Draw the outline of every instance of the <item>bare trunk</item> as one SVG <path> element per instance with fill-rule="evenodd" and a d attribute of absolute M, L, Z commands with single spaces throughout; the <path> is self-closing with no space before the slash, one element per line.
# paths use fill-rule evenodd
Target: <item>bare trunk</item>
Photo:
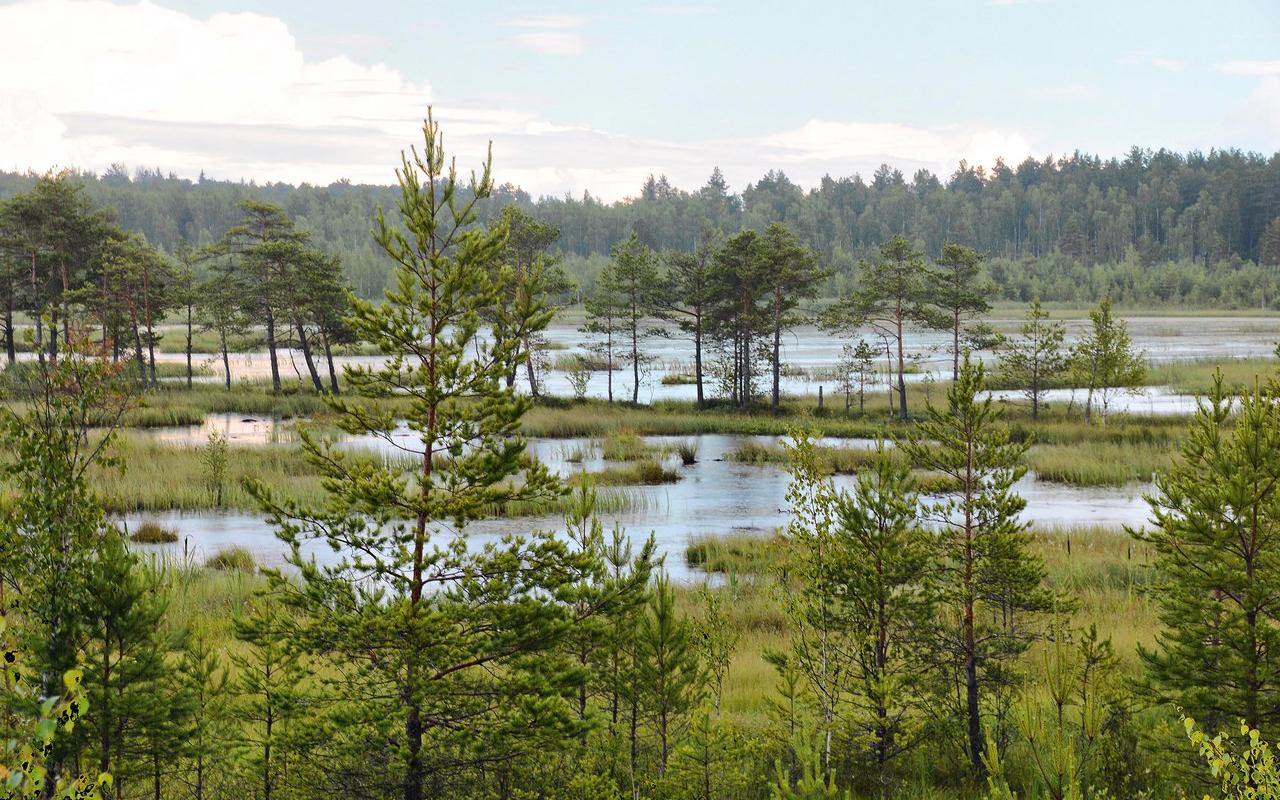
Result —
<path fill-rule="evenodd" d="M 266 306 L 266 342 L 269 353 L 273 393 L 279 394 L 281 390 L 281 382 L 276 350 L 275 323 L 272 307 Z"/>
<path fill-rule="evenodd" d="M 702 361 L 702 344 L 701 315 L 699 310 L 694 317 L 694 346 L 695 372 L 697 399 L 698 408 L 704 407 L 704 391 Z"/>
<path fill-rule="evenodd" d="M 332 394 L 336 396 L 340 394 L 338 381 L 336 375 L 330 340 L 326 332 L 321 330 L 321 338 L 327 365 L 329 381 Z"/>
<path fill-rule="evenodd" d="M 317 393 L 321 395 L 324 391 L 324 387 L 317 370 L 312 356 L 310 344 L 304 326 L 300 320 L 296 320 L 295 325 L 299 338 L 299 345 L 302 352 L 309 376 Z"/>
<path fill-rule="evenodd" d="M 192 358 L 193 338 L 193 303 L 187 302 L 186 337 L 186 345 L 185 349 L 187 373 L 187 384 L 188 388 L 192 388 L 193 378 Z"/>
<path fill-rule="evenodd" d="M 903 338 L 903 325 L 902 318 L 899 314 L 896 322 L 897 330 L 897 375 L 899 402 L 899 419 L 905 422 L 908 418 L 905 378 L 905 352 Z"/>
<path fill-rule="evenodd" d="M 225 387 L 228 392 L 231 388 L 231 378 L 229 362 L 229 351 L 227 337 L 225 327 L 220 332 L 220 341 L 222 358 L 224 367 Z"/>
<path fill-rule="evenodd" d="M 781 297 L 780 290 L 775 289 L 774 316 L 772 387 L 771 410 L 774 415 L 778 414 L 780 387 L 780 343 L 781 321 Z"/>

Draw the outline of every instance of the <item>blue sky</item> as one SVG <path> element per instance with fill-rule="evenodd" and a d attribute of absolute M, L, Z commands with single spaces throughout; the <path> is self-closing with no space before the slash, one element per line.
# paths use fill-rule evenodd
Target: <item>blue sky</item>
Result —
<path fill-rule="evenodd" d="M 1112 156 L 1134 144 L 1181 149 L 1226 146 L 1273 152 L 1280 141 L 1280 4 L 1273 2 L 1068 2 L 1064 0 L 963 0 L 956 2 L 698 2 L 612 3 L 275 2 L 29 0 L 0 4 L 0 167 L 47 168 L 55 163 L 98 169 L 117 161 L 192 174 L 325 183 L 339 177 L 383 183 L 427 102 L 434 104 L 460 157 L 474 160 L 492 139 L 498 176 L 538 193 L 591 192 L 612 199 L 634 193 L 645 173 L 666 172 L 677 185 L 693 188 L 719 163 L 736 189 L 774 167 L 809 185 L 824 175 L 868 174 L 880 162 L 947 173 L 961 157 L 984 163 L 1080 149 Z M 69 63 L 37 46 L 48 35 L 84 53 Z"/>

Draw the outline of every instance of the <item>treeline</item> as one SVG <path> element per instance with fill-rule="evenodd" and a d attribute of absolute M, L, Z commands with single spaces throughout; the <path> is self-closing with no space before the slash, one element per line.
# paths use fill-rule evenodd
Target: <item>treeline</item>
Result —
<path fill-rule="evenodd" d="M 634 234 L 616 247 L 585 300 L 586 320 L 582 332 L 595 334 L 586 354 L 571 356 L 566 366 L 571 387 L 582 400 L 593 371 L 605 371 L 608 402 L 615 401 L 614 371 L 630 367 L 632 404 L 636 402 L 651 361 L 647 348 L 654 337 L 681 337 L 690 344 L 691 371 L 670 377 L 694 384 L 700 409 L 715 398 L 736 408 L 749 408 L 766 394 L 773 414 L 781 408 L 782 337 L 800 324 L 815 324 L 832 335 L 858 339 L 845 345 L 829 373 L 844 396 L 846 416 L 857 393 L 861 412 L 866 391 L 876 379 L 877 363 L 883 361 L 896 379 L 897 417 L 908 420 L 906 333 L 913 329 L 939 330 L 948 335 L 952 380 L 958 379 L 961 361 L 966 353 L 987 350 L 999 353 L 1001 380 L 1027 395 L 1034 419 L 1045 391 L 1064 386 L 1086 389 L 1083 416 L 1090 421 L 1096 403 L 1104 417 L 1116 393 L 1140 385 L 1145 372 L 1144 358 L 1133 350 L 1125 322 L 1114 318 L 1111 299 L 1105 295 L 1090 313 L 1091 330 L 1069 349 L 1065 345 L 1065 325 L 1050 321 L 1038 298 L 1032 301 L 1019 336 L 997 334 L 984 319 L 996 290 L 983 271 L 983 257 L 970 247 L 946 242 L 938 259 L 929 259 L 903 236 L 893 235 L 861 269 L 858 286 L 820 310 L 807 303 L 828 274 L 786 224 L 773 223 L 762 233 L 747 229 L 723 241 L 709 228 L 693 253 L 653 251 Z M 544 360 L 534 337 L 527 361 L 531 395 L 539 394 L 534 364 Z M 527 283 L 540 290 L 542 280 Z"/>
<path fill-rule="evenodd" d="M 110 348 L 114 362 L 126 353 L 137 366 L 139 380 L 155 386 L 157 380 L 155 349 L 161 336 L 157 326 L 171 314 L 185 324 L 186 381 L 192 384 L 193 335 L 200 330 L 215 334 L 227 388 L 231 385 L 229 355 L 232 339 L 259 325 L 264 329 L 274 392 L 282 389 L 277 351 L 291 346 L 300 349 L 315 391 L 339 391 L 332 349 L 351 340 L 343 321 L 348 296 L 340 261 L 314 248 L 310 235 L 297 227 L 277 206 L 246 199 L 237 208 L 237 218 L 215 241 L 198 249 L 182 242 L 172 255 L 165 254 L 140 234 L 123 230 L 105 210 L 95 207 L 73 175 L 61 174 L 39 177 L 31 189 L 0 203 L 0 304 L 7 365 L 13 367 L 19 347 L 33 350 L 40 361 L 57 362 L 60 345 L 70 347 L 74 330 L 95 329 L 99 343 Z M 25 313 L 34 333 L 30 342 L 19 337 L 18 313 Z M 322 352 L 327 362 L 327 386 L 316 363 Z"/>
<path fill-rule="evenodd" d="M 909 177 L 884 165 L 872 177 L 824 178 L 817 187 L 805 191 L 777 170 L 734 193 L 717 169 L 703 186 L 691 192 L 675 188 L 663 177 L 650 177 L 634 198 L 607 204 L 589 196 L 535 199 L 515 186 L 500 186 L 477 209 L 482 219 L 494 219 L 510 203 L 561 231 L 556 251 L 567 258 L 566 268 L 583 288 L 591 289 L 600 259 L 633 233 L 652 249 L 694 251 L 706 224 L 724 235 L 784 222 L 832 271 L 819 292 L 829 296 L 845 291 L 856 278 L 857 263 L 894 235 L 903 235 L 932 257 L 948 242 L 969 246 L 986 256 L 1002 298 L 1027 302 L 1037 295 L 1047 302 L 1089 302 L 1105 293 L 1120 302 L 1266 308 L 1277 296 L 1275 269 L 1280 259 L 1280 157 L 1226 150 L 1183 154 L 1134 148 L 1122 159 L 1104 159 L 1078 153 L 1063 158 L 1029 159 L 1014 167 L 998 162 L 991 170 L 962 163 L 949 177 L 922 170 Z M 376 208 L 394 201 L 395 188 L 334 183 L 327 187 L 249 184 L 204 180 L 193 182 L 142 169 L 133 176 L 117 166 L 100 177 L 83 176 L 93 199 L 116 210 L 120 224 L 170 252 L 181 242 L 209 243 L 236 221 L 238 203 L 252 198 L 277 204 L 329 252 L 342 255 L 349 279 L 362 296 L 375 297 L 386 284 L 391 268 L 369 241 L 369 222 Z M 32 177 L 0 173 L 0 198 L 29 187 Z"/>

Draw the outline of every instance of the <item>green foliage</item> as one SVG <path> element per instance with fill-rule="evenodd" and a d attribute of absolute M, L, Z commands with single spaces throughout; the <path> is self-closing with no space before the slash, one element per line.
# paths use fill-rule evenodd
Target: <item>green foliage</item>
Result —
<path fill-rule="evenodd" d="M 1041 399 L 1045 391 L 1058 385 L 1068 368 L 1070 360 L 1063 348 L 1065 324 L 1050 322 L 1048 313 L 1035 298 L 1028 310 L 1018 338 L 1005 338 L 1001 344 L 1000 376 L 1002 380 L 1022 391 L 1031 403 L 1031 417 L 1038 418 Z"/>
<path fill-rule="evenodd" d="M 214 498 L 214 503 L 217 508 L 221 508 L 223 504 L 228 465 L 227 442 L 226 437 L 216 432 L 210 432 L 207 442 L 201 453 L 201 459 L 205 475 L 205 483 Z"/>
<path fill-rule="evenodd" d="M 0 681 L 4 688 L 4 704 L 8 712 L 6 728 L 7 736 L 0 747 L 0 797 L 4 800 L 31 800 L 50 796 L 58 800 L 101 800 L 104 791 L 112 787 L 112 776 L 107 773 L 50 773 L 48 763 L 56 738 L 74 735 L 76 724 L 90 711 L 91 703 L 84 693 L 82 669 L 70 670 L 64 674 L 56 696 L 45 692 L 43 677 L 25 660 L 6 619 L 0 617 L 0 647 L 4 655 L 0 663 Z"/>
<path fill-rule="evenodd" d="M 1091 416 L 1095 395 L 1101 403 L 1101 423 L 1105 424 L 1110 403 L 1119 392 L 1132 391 L 1143 384 L 1146 366 L 1143 354 L 1134 351 L 1126 323 L 1113 317 L 1111 299 L 1104 296 L 1096 309 L 1090 311 L 1091 330 L 1071 349 L 1070 368 L 1077 385 L 1087 388 L 1088 394 L 1085 405 L 1086 421 Z"/>
<path fill-rule="evenodd" d="M 1205 732 L 1196 728 L 1197 723 L 1193 718 L 1183 715 L 1183 722 L 1188 737 L 1207 765 L 1211 776 L 1221 789 L 1224 797 L 1239 800 L 1273 800 L 1280 797 L 1280 771 L 1273 746 L 1263 739 L 1261 732 L 1242 721 L 1239 726 L 1239 735 L 1245 738 L 1245 743 L 1237 744 L 1225 732 L 1211 737 Z"/>
<path fill-rule="evenodd" d="M 405 800 L 423 798 L 429 780 L 448 783 L 507 756 L 561 745 L 580 736 L 585 725 L 569 701 L 586 677 L 561 648 L 578 620 L 574 602 L 582 574 L 591 569 L 599 554 L 575 550 L 549 532 L 518 536 L 473 548 L 463 534 L 466 525 L 496 506 L 554 499 L 563 489 L 541 464 L 528 460 L 518 427 L 531 402 L 506 384 L 514 354 L 538 320 L 524 315 L 538 303 L 516 304 L 509 316 L 502 302 L 514 273 L 498 266 L 506 233 L 475 227 L 476 200 L 493 189 L 487 162 L 468 190 L 445 159 L 440 130 L 429 114 L 423 129 L 423 149 L 405 154 L 400 170 L 399 225 L 380 215 L 375 240 L 397 264 L 397 280 L 381 305 L 356 300 L 347 322 L 358 337 L 377 346 L 386 356 L 385 364 L 346 369 L 347 385 L 356 399 L 328 398 L 340 426 L 349 433 L 390 437 L 398 421 L 375 402 L 394 393 L 408 395 L 400 413 L 418 440 L 401 444 L 410 463 L 370 463 L 303 434 L 303 450 L 325 477 L 330 496 L 320 508 L 280 502 L 261 484 L 254 489 L 275 522 L 301 580 L 271 574 L 273 589 L 298 616 L 294 641 L 313 658 L 342 665 L 333 693 L 358 707 L 382 706 L 384 711 L 368 722 L 394 738 L 394 754 L 383 773 L 398 777 Z M 302 555 L 302 545 L 314 541 L 335 551 L 336 563 L 324 567 Z"/>
<path fill-rule="evenodd" d="M 881 245 L 878 256 L 873 262 L 863 262 L 857 290 L 838 301 L 824 316 L 826 326 L 839 332 L 869 326 L 886 341 L 897 376 L 898 418 L 904 422 L 908 416 L 907 397 L 905 380 L 906 362 L 904 335 L 906 329 L 911 323 L 936 324 L 936 315 L 932 315 L 928 281 L 929 272 L 922 252 L 914 248 L 906 237 L 897 234 Z"/>
<path fill-rule="evenodd" d="M 1052 596 L 1043 588 L 1044 568 L 1040 560 L 1028 552 L 1029 537 L 1026 525 L 1018 519 L 1026 503 L 1013 489 L 1027 468 L 1021 463 L 1028 444 L 1012 443 L 995 404 L 984 392 L 984 367 L 965 355 L 958 380 L 948 389 L 946 409 L 930 407 L 902 448 L 913 462 L 945 477 L 956 487 L 954 493 L 925 507 L 924 519 L 937 528 L 938 594 L 939 611 L 930 656 L 942 680 L 936 702 L 943 715 L 963 727 L 962 748 L 975 775 L 982 775 L 986 735 L 983 731 L 983 716 L 1007 700 L 1008 690 L 1016 684 L 1016 660 L 1040 633 L 1037 617 L 1052 606 Z M 954 688 L 963 684 L 963 696 Z"/>
<path fill-rule="evenodd" d="M 996 288 L 984 275 L 982 269 L 983 256 L 972 248 L 949 242 L 943 245 L 941 255 L 935 262 L 935 269 L 928 273 L 926 293 L 935 308 L 930 310 L 931 326 L 952 332 L 952 340 L 953 382 L 958 376 L 963 342 L 977 332 L 970 322 L 992 310 L 989 301 Z"/>
<path fill-rule="evenodd" d="M 1199 409 L 1182 447 L 1181 459 L 1157 478 L 1157 493 L 1149 499 L 1154 526 L 1134 533 L 1136 538 L 1155 547 L 1159 592 L 1153 594 L 1163 626 L 1155 647 L 1140 650 L 1155 697 L 1176 703 L 1214 729 L 1242 718 L 1268 736 L 1280 729 L 1280 674 L 1269 654 L 1280 645 L 1280 618 L 1274 601 L 1280 588 L 1280 414 L 1274 385 L 1233 397 L 1224 390 L 1220 375 L 1213 394 Z"/>

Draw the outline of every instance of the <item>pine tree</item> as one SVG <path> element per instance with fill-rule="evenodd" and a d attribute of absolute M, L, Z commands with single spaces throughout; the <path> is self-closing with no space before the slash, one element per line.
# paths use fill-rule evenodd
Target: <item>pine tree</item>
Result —
<path fill-rule="evenodd" d="M 710 332 L 725 350 L 728 361 L 727 388 L 730 401 L 737 407 L 744 408 L 750 405 L 757 393 L 757 363 L 761 358 L 762 341 L 769 328 L 771 316 L 768 303 L 770 299 L 768 267 L 765 257 L 765 241 L 753 230 L 746 230 L 728 239 L 716 254 L 711 276 L 714 300 L 708 321 Z"/>
<path fill-rule="evenodd" d="M 1028 443 L 1012 443 L 992 399 L 984 394 L 984 367 L 965 356 L 958 379 L 948 391 L 946 409 L 931 407 L 903 446 L 908 459 L 920 468 L 940 473 L 953 485 L 949 496 L 925 507 L 924 517 L 936 527 L 938 622 L 930 658 L 949 686 L 964 686 L 958 707 L 949 711 L 965 725 L 963 749 L 975 776 L 982 776 L 986 736 L 983 730 L 983 693 L 999 695 L 1012 685 L 1011 667 L 1039 633 L 1035 617 L 1052 607 L 1052 598 L 1042 586 L 1044 569 L 1039 559 L 1028 552 L 1029 532 L 1019 516 L 1026 504 L 1013 487 L 1027 470 L 1022 462 Z M 944 708 L 951 695 L 944 689 L 937 698 Z"/>
<path fill-rule="evenodd" d="M 1163 626 L 1154 647 L 1140 649 L 1153 697 L 1178 704 L 1213 731 L 1243 719 L 1272 739 L 1280 729 L 1280 669 L 1271 655 L 1280 647 L 1280 457 L 1280 408 L 1275 384 L 1234 398 L 1224 391 L 1222 376 L 1218 373 L 1211 397 L 1199 407 L 1175 465 L 1157 478 L 1157 493 L 1149 498 L 1154 527 L 1133 532 L 1137 538 L 1155 547 L 1159 591 L 1152 593 Z"/>
<path fill-rule="evenodd" d="M 612 288 L 618 298 L 619 330 L 629 345 L 629 359 L 633 372 L 632 403 L 638 403 L 641 366 L 645 357 L 639 346 L 651 333 L 645 326 L 653 314 L 658 295 L 659 277 L 655 254 L 641 242 L 634 230 L 630 237 L 617 245 L 613 251 Z"/>
<path fill-rule="evenodd" d="M 197 308 L 201 331 L 211 331 L 217 334 L 219 351 L 223 365 L 225 390 L 231 390 L 231 372 L 230 361 L 231 339 L 242 334 L 249 328 L 250 322 L 243 310 L 242 289 L 234 275 L 225 269 L 211 269 L 209 276 L 200 283 L 198 290 L 200 298 Z"/>
<path fill-rule="evenodd" d="M 535 219 L 517 206 L 511 205 L 503 208 L 500 216 L 490 224 L 502 226 L 505 231 L 506 243 L 502 258 L 496 263 L 501 268 L 510 269 L 515 278 L 503 300 L 515 308 L 504 312 L 510 317 L 529 321 L 521 338 L 521 346 L 509 368 L 507 384 L 510 388 L 514 383 L 519 362 L 523 362 L 531 396 L 537 398 L 541 391 L 541 381 L 537 373 L 538 349 L 542 332 L 554 317 L 555 308 L 551 303 L 552 295 L 563 296 L 569 288 L 568 280 L 558 265 L 559 257 L 548 252 L 559 236 L 559 230 L 554 226 Z"/>
<path fill-rule="evenodd" d="M 838 625 L 845 631 L 851 658 L 850 701 L 855 710 L 851 717 L 860 739 L 870 742 L 870 765 L 875 785 L 888 794 L 893 781 L 895 761 L 919 744 L 923 719 L 922 680 L 926 665 L 920 654 L 920 640 L 934 616 L 932 535 L 917 522 L 919 499 L 908 466 L 890 455 L 881 441 L 871 466 L 859 474 L 851 492 L 841 492 L 836 498 L 827 583 L 816 588 L 836 598 L 835 613 Z"/>
<path fill-rule="evenodd" d="M 839 389 L 845 394 L 845 417 L 849 414 L 852 396 L 856 392 L 859 402 L 859 415 L 865 414 L 865 396 L 867 388 L 874 382 L 876 352 L 863 338 L 859 338 L 856 345 L 843 344 L 838 367 Z"/>
<path fill-rule="evenodd" d="M 971 248 L 956 244 L 948 243 L 943 245 L 941 256 L 935 262 L 937 269 L 929 272 L 925 292 L 929 303 L 936 308 L 937 317 L 933 326 L 952 332 L 953 381 L 957 380 L 962 352 L 962 337 L 965 332 L 966 322 L 991 311 L 989 300 L 996 288 L 984 275 L 982 268 L 983 256 Z"/>
<path fill-rule="evenodd" d="M 231 690 L 236 700 L 232 713 L 241 723 L 240 734 L 236 740 L 258 781 L 261 800 L 271 800 L 273 793 L 279 793 L 282 776 L 286 774 L 290 750 L 290 730 L 305 714 L 309 676 L 288 628 L 287 612 L 271 594 L 262 594 L 252 601 L 247 613 L 237 615 L 233 620 L 236 639 L 245 644 L 245 650 L 231 656 L 236 675 Z"/>
<path fill-rule="evenodd" d="M 660 781 L 665 778 L 677 721 L 683 717 L 699 702 L 704 680 L 701 663 L 693 639 L 692 625 L 677 608 L 674 590 L 668 578 L 660 573 L 654 583 L 646 611 L 640 618 L 636 641 L 637 682 L 648 689 L 647 705 L 653 716 L 659 743 L 658 777 Z"/>
<path fill-rule="evenodd" d="M 619 622 L 634 620 L 643 607 L 654 562 L 655 545 L 652 535 L 632 557 L 629 542 L 625 545 L 621 529 L 615 527 L 612 548 L 605 538 L 601 521 L 596 512 L 597 494 L 592 486 L 586 483 L 573 493 L 565 513 L 566 536 L 578 550 L 591 556 L 575 585 L 575 617 L 580 620 L 566 639 L 566 648 L 588 676 L 577 688 L 576 709 L 579 719 L 586 723 L 592 715 L 591 699 L 593 695 L 609 696 L 610 684 L 608 677 L 610 640 Z M 611 550 L 618 555 L 625 554 L 627 563 L 611 568 Z"/>
<path fill-rule="evenodd" d="M 617 280 L 615 267 L 611 262 L 602 270 L 593 293 L 585 299 L 586 324 L 581 328 L 582 332 L 604 337 L 592 343 L 588 346 L 603 357 L 605 364 L 608 402 L 612 403 L 614 398 L 613 385 L 613 374 L 615 370 L 618 341 L 624 330 L 624 299 Z"/>
<path fill-rule="evenodd" d="M 770 324 L 772 336 L 772 376 L 771 409 L 776 416 L 780 398 L 781 350 L 782 332 L 803 320 L 793 312 L 801 299 L 815 296 L 820 281 L 826 277 L 825 271 L 818 267 L 816 254 L 799 243 L 794 233 L 782 223 L 773 223 L 766 230 L 763 237 L 763 258 L 766 270 L 770 309 Z"/>
<path fill-rule="evenodd" d="M 168 655 L 179 645 L 163 624 L 168 602 L 162 576 L 140 563 L 139 557 L 128 552 L 123 534 L 111 530 L 101 539 L 84 598 L 93 615 L 84 645 L 86 686 L 94 708 L 91 727 L 86 731 L 96 747 L 99 771 L 112 773 L 119 793 L 136 777 L 153 777 L 154 767 L 150 745 L 160 739 L 166 747 L 176 745 L 175 727 L 183 715 L 183 705 L 173 696 Z"/>
<path fill-rule="evenodd" d="M 189 762 L 189 770 L 184 771 L 184 782 L 189 786 L 193 800 L 205 800 L 206 796 L 218 796 L 219 788 L 225 783 L 230 767 L 226 754 L 226 746 L 230 736 L 227 704 L 230 697 L 230 670 L 205 636 L 191 635 L 186 641 L 177 670 L 177 692 L 188 700 L 190 711 L 184 744 L 179 750 Z"/>
<path fill-rule="evenodd" d="M 279 502 L 260 484 L 252 490 L 269 510 L 301 576 L 297 583 L 274 575 L 272 586 L 299 615 L 296 641 L 317 658 L 334 659 L 344 665 L 341 693 L 348 703 L 379 705 L 401 724 L 393 764 L 405 800 L 418 800 L 471 767 L 580 736 L 581 724 L 571 702 L 583 677 L 563 646 L 575 622 L 574 588 L 594 555 L 571 550 L 549 531 L 510 537 L 483 547 L 468 545 L 466 524 L 512 502 L 541 502 L 561 494 L 560 483 L 528 456 L 518 428 L 531 401 L 505 386 L 505 376 L 527 322 L 516 318 L 482 330 L 482 320 L 498 307 L 512 274 L 492 269 L 504 246 L 501 233 L 474 227 L 478 206 L 493 190 L 488 162 L 467 188 L 447 166 L 439 128 L 429 113 L 424 126 L 424 148 L 407 153 L 399 170 L 401 227 L 379 216 L 376 241 L 397 264 L 396 282 L 381 305 L 356 300 L 348 321 L 359 338 L 380 348 L 386 364 L 346 369 L 348 393 L 326 398 L 346 432 L 383 438 L 394 437 L 398 420 L 374 401 L 394 393 L 405 398 L 398 411 L 418 441 L 395 440 L 406 458 L 375 464 L 305 435 L 303 452 L 324 477 L 330 496 L 322 509 Z M 323 567 L 302 555 L 302 545 L 314 540 L 336 552 L 337 562 Z"/>
<path fill-rule="evenodd" d="M 926 282 L 927 269 L 922 255 L 903 235 L 896 235 L 882 245 L 876 261 L 862 264 L 861 284 L 858 291 L 841 299 L 824 316 L 826 326 L 836 330 L 847 330 L 867 324 L 889 340 L 896 349 L 898 416 L 904 422 L 908 417 L 905 373 L 905 355 L 904 332 L 909 323 L 928 321 Z"/>
<path fill-rule="evenodd" d="M 1037 419 L 1043 393 L 1057 384 L 1069 366 L 1068 354 L 1063 349 L 1065 326 L 1062 322 L 1052 323 L 1037 297 L 1032 303 L 1026 314 L 1019 338 L 1006 340 L 1002 343 L 1003 355 L 1000 364 L 1001 375 L 1013 385 L 1021 389 L 1030 402 L 1032 419 Z"/>
<path fill-rule="evenodd" d="M 666 272 L 660 284 L 662 289 L 657 300 L 659 317 L 675 321 L 678 328 L 689 336 L 693 346 L 697 404 L 701 409 L 705 404 L 704 375 L 704 349 L 710 308 L 714 298 L 712 276 L 717 237 L 715 232 L 704 227 L 693 253 L 674 251 L 665 254 Z"/>

